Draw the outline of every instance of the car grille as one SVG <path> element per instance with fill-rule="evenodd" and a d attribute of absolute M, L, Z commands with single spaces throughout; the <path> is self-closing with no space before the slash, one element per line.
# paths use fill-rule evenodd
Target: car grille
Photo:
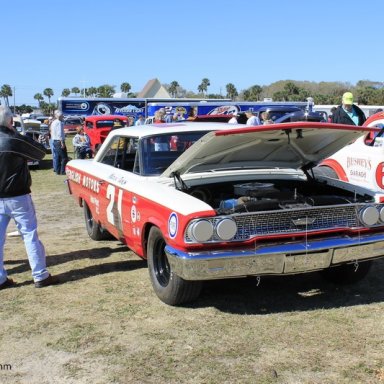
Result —
<path fill-rule="evenodd" d="M 361 225 L 358 219 L 358 205 L 343 206 L 321 207 L 312 208 L 287 210 L 237 215 L 233 217 L 237 224 L 238 229 L 236 237 L 232 240 L 245 240 L 255 236 L 263 236 L 303 232 L 335 229 L 338 228 L 355 228 Z"/>
<path fill-rule="evenodd" d="M 231 241 L 243 241 L 254 237 L 275 236 L 299 233 L 312 232 L 328 230 L 358 228 L 363 226 L 359 220 L 359 210 L 367 204 L 351 204 L 345 205 L 284 209 L 277 211 L 267 211 L 251 213 L 244 213 L 229 215 L 237 224 L 237 232 L 235 236 Z M 209 219 L 214 224 L 223 219 L 223 215 Z M 194 243 L 186 231 L 185 236 L 186 243 Z M 215 233 L 209 242 L 216 242 L 220 240 Z"/>

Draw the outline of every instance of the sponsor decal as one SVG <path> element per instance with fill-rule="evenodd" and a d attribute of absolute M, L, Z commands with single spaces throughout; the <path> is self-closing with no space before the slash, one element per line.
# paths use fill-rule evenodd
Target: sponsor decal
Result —
<path fill-rule="evenodd" d="M 96 193 L 99 193 L 99 185 L 100 187 L 98 180 L 96 180 L 87 176 L 83 176 L 82 183 L 83 187 L 84 187 Z"/>
<path fill-rule="evenodd" d="M 134 224 L 137 220 L 137 212 L 136 207 L 134 204 L 131 208 L 131 220 Z"/>
<path fill-rule="evenodd" d="M 125 185 L 127 182 L 127 178 L 126 180 L 124 176 L 118 176 L 114 174 L 111 174 L 109 177 L 109 178 L 111 181 L 116 183 L 120 185 Z"/>
<path fill-rule="evenodd" d="M 82 183 L 81 182 L 81 174 L 79 172 L 69 169 L 67 169 L 66 173 L 69 180 L 70 180 L 78 184 Z"/>
<path fill-rule="evenodd" d="M 239 111 L 237 107 L 233 105 L 234 106 L 221 106 L 217 107 L 212 110 L 208 112 L 208 115 L 222 115 L 233 114 Z"/>
<path fill-rule="evenodd" d="M 367 176 L 367 175 L 366 171 L 360 171 L 354 170 L 350 170 L 350 176 L 352 177 L 365 179 Z"/>
<path fill-rule="evenodd" d="M 95 207 L 95 211 L 98 215 L 100 213 L 99 206 L 99 199 L 91 195 L 90 198 L 90 203 L 94 205 Z"/>
<path fill-rule="evenodd" d="M 371 170 L 372 166 L 371 161 L 371 159 L 359 158 L 351 157 L 347 157 L 347 168 L 355 167 L 359 167 L 363 168 L 367 170 Z"/>
<path fill-rule="evenodd" d="M 169 218 L 168 223 L 168 231 L 169 235 L 171 238 L 175 238 L 177 234 L 178 228 L 178 217 L 176 213 L 174 212 L 172 212 Z"/>
<path fill-rule="evenodd" d="M 116 108 L 115 111 L 115 113 L 144 113 L 144 108 L 139 108 L 134 105 L 127 105 L 125 106 L 120 108 Z"/>

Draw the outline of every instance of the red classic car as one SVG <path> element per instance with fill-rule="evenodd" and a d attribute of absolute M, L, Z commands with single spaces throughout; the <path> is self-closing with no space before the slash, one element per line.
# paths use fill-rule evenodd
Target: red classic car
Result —
<path fill-rule="evenodd" d="M 83 126 L 84 126 L 84 132 L 89 136 L 93 152 L 96 152 L 105 139 L 108 135 L 111 130 L 128 126 L 128 119 L 126 116 L 118 115 L 93 115 L 85 118 Z"/>
<path fill-rule="evenodd" d="M 178 305 L 197 298 L 205 280 L 252 276 L 294 274 L 319 270 L 326 279 L 336 283 L 356 282 L 366 275 L 373 259 L 384 257 L 384 205 L 374 191 L 321 175 L 317 176 L 311 171 L 318 163 L 363 134 L 369 132 L 370 128 L 315 122 L 295 122 L 257 126 L 211 122 L 181 122 L 170 124 L 156 124 L 112 130 L 93 160 L 71 160 L 67 165 L 66 172 L 70 191 L 84 211 L 86 231 L 93 240 L 101 240 L 111 235 L 125 244 L 140 257 L 148 260 L 149 275 L 155 292 L 162 301 L 171 305 Z"/>

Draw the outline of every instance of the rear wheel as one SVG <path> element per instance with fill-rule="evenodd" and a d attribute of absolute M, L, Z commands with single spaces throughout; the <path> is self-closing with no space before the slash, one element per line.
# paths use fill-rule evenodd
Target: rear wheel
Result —
<path fill-rule="evenodd" d="M 168 261 L 165 251 L 166 243 L 159 228 L 155 227 L 152 227 L 149 234 L 147 252 L 149 274 L 153 288 L 160 300 L 169 305 L 179 305 L 195 299 L 199 296 L 202 286 L 202 282 L 198 281 L 186 281 L 174 273 Z"/>
<path fill-rule="evenodd" d="M 336 172 L 331 168 L 327 166 L 319 166 L 315 168 L 313 168 L 313 170 L 315 175 L 320 175 L 329 177 L 337 179 L 339 179 L 339 178 Z"/>
<path fill-rule="evenodd" d="M 372 265 L 372 261 L 367 261 L 356 264 L 346 264 L 334 267 L 321 271 L 322 277 L 326 280 L 339 285 L 356 283 L 364 278 L 368 273 Z"/>
<path fill-rule="evenodd" d="M 93 217 L 92 213 L 88 205 L 84 202 L 84 207 L 83 205 L 86 229 L 89 236 L 92 240 L 100 241 L 101 240 L 106 240 L 110 238 L 111 236 L 108 231 L 104 230 L 97 222 Z"/>

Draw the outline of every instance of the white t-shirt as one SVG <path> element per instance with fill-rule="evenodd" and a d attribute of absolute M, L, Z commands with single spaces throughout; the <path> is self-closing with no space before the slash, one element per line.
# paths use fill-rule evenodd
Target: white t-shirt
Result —
<path fill-rule="evenodd" d="M 258 117 L 254 116 L 252 116 L 247 120 L 246 125 L 260 125 L 260 121 L 259 121 Z"/>

